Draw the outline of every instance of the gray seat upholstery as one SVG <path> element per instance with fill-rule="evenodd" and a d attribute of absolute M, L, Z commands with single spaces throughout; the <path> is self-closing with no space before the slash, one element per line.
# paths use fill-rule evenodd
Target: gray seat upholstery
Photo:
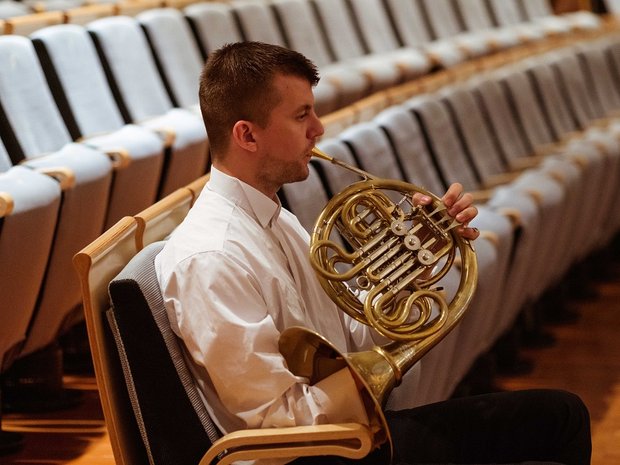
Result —
<path fill-rule="evenodd" d="M 0 290 L 2 297 L 2 312 L 0 312 L 0 323 L 2 327 L 0 334 L 0 373 L 4 372 L 20 352 L 26 338 L 27 329 L 35 310 L 37 297 L 42 286 L 54 235 L 61 195 L 60 187 L 55 180 L 26 167 L 16 166 L 0 172 L 0 264 Z M 4 148 L 0 143 L 0 155 L 5 156 Z"/>
<path fill-rule="evenodd" d="M 143 12 L 137 15 L 136 19 L 144 30 L 152 48 L 167 88 L 170 93 L 175 106 L 189 109 L 199 113 L 198 91 L 200 74 L 204 61 L 198 45 L 187 20 L 181 11 L 175 8 L 154 8 Z"/>
<path fill-rule="evenodd" d="M 549 31 L 545 31 L 544 27 L 537 23 L 527 22 L 524 11 L 521 10 L 521 5 L 515 0 L 488 0 L 489 7 L 496 26 L 504 28 L 509 28 L 515 31 L 525 40 L 539 40 L 545 37 Z"/>
<path fill-rule="evenodd" d="M 46 265 L 54 238 L 54 232 L 61 193 L 58 183 L 50 177 L 25 167 L 19 166 L 13 167 L 4 146 L 0 140 L 0 265 L 0 292 L 2 296 L 2 310 L 0 314 L 0 378 L 9 370 L 21 351 L 26 340 L 28 328 L 36 308 L 38 294 L 45 278 Z M 0 395 L 0 452 L 11 453 L 23 446 L 24 436 L 20 433 L 3 431 L 2 426 L 3 399 Z"/>
<path fill-rule="evenodd" d="M 208 144 L 206 131 L 201 117 L 194 111 L 173 107 L 170 97 L 167 93 L 145 35 L 136 19 L 126 16 L 112 16 L 99 19 L 88 24 L 87 29 L 91 34 L 98 48 L 99 57 L 109 73 L 108 78 L 117 92 L 116 98 L 126 110 L 129 121 L 154 131 L 172 135 L 172 139 L 166 158 L 160 192 L 160 196 L 164 196 L 196 179 L 204 173 L 207 167 L 207 156 Z M 71 34 L 75 40 L 90 41 L 86 34 Z M 84 51 L 89 47 L 90 53 L 95 50 L 91 43 L 83 44 Z"/>
<path fill-rule="evenodd" d="M 165 242 L 156 242 L 147 246 L 134 257 L 110 283 L 109 290 L 112 307 L 108 312 L 108 319 L 128 388 L 127 410 L 133 410 L 137 423 L 136 434 L 140 434 L 143 446 L 142 463 L 190 465 L 196 464 L 219 434 L 210 418 L 187 366 L 180 343 L 170 327 L 154 267 L 154 260 Z M 176 428 L 170 425 L 183 425 L 183 428 Z"/>
<path fill-rule="evenodd" d="M 620 13 L 620 0 L 604 0 L 604 3 L 606 7 L 609 12 L 615 14 Z"/>
<path fill-rule="evenodd" d="M 457 7 L 464 24 L 466 30 L 482 37 L 486 37 L 488 43 L 492 49 L 498 50 L 509 48 L 521 44 L 522 40 L 517 32 L 509 28 L 495 27 L 491 14 L 484 0 L 456 0 Z"/>
<path fill-rule="evenodd" d="M 329 50 L 315 13 L 310 2 L 306 0 L 274 0 L 272 5 L 283 31 L 284 37 L 288 47 L 300 52 L 312 60 L 318 67 L 322 79 L 330 81 L 337 89 L 338 97 L 337 104 L 339 108 L 355 102 L 368 94 L 371 84 L 366 76 L 354 67 L 345 63 L 339 63 L 335 62 Z"/>
<path fill-rule="evenodd" d="M 416 1 L 406 0 L 387 0 L 385 5 L 395 29 L 404 45 L 411 47 L 423 47 L 427 54 L 436 65 L 447 68 L 463 62 L 469 57 L 469 51 L 465 42 L 460 41 L 459 37 L 452 34 L 443 37 L 436 34 L 431 23 L 427 20 L 428 16 L 420 3 Z"/>
<path fill-rule="evenodd" d="M 80 304 L 81 298 L 78 280 L 74 274 L 71 260 L 75 253 L 98 236 L 103 230 L 108 209 L 108 202 L 113 178 L 111 162 L 107 156 L 83 144 L 71 143 L 54 153 L 24 161 L 22 165 L 36 170 L 51 171 L 64 167 L 70 172 L 73 184 L 63 189 L 53 245 L 49 256 L 44 284 L 38 296 L 38 304 L 29 328 L 27 340 L 20 355 L 24 356 L 43 348 L 50 344 L 74 325 L 83 320 Z"/>
<path fill-rule="evenodd" d="M 369 77 L 372 84 L 372 91 L 381 90 L 402 82 L 403 75 L 396 61 L 387 57 L 370 54 L 364 47 L 361 38 L 357 32 L 354 21 L 344 0 L 312 0 L 329 46 L 333 53 L 335 60 L 340 63 L 347 63 Z"/>
<path fill-rule="evenodd" d="M 384 4 L 378 0 L 351 0 L 349 3 L 364 42 L 370 54 L 381 56 L 394 62 L 401 70 L 404 76 L 404 80 L 410 80 L 428 73 L 432 66 L 432 62 L 422 47 L 401 46 L 392 26 Z"/>
<path fill-rule="evenodd" d="M 552 7 L 550 0 L 523 0 L 523 5 L 525 16 L 529 22 L 541 22 L 546 28 L 555 29 L 560 33 L 564 33 L 571 29 L 586 29 L 584 30 L 598 29 L 601 25 L 601 20 L 599 16 L 591 11 L 581 9 L 577 11 L 560 14 L 555 14 Z"/>
<path fill-rule="evenodd" d="M 28 38 L 17 36 L 3 36 L 0 41 L 0 58 L 3 62 L 3 71 L 0 75 L 1 99 L 11 129 L 14 134 L 15 146 L 12 150 L 22 152 L 24 157 L 29 159 L 60 150 L 66 145 L 86 134 L 75 124 L 70 128 L 65 123 L 71 123 L 71 112 L 67 107 L 61 112 L 56 105 L 32 43 Z M 112 224 L 122 215 L 139 211 L 154 201 L 162 160 L 162 146 L 157 137 L 149 132 L 148 139 L 154 146 L 151 152 L 149 148 L 131 151 L 131 145 L 138 145 L 142 139 L 130 128 L 124 128 L 119 120 L 119 132 L 87 141 L 84 148 L 91 147 L 91 153 L 99 152 L 99 158 L 103 158 L 101 151 L 111 152 L 116 168 L 114 172 L 114 186 L 107 205 L 106 226 Z M 140 172 L 144 183 L 138 188 L 134 181 L 136 174 Z M 127 153 L 128 158 L 121 162 L 119 155 Z M 141 163 L 140 155 L 147 158 L 146 164 Z M 155 156 L 154 160 L 148 159 L 149 155 Z M 156 179 L 149 179 L 149 174 Z M 128 161 L 132 162 L 126 167 Z"/>
<path fill-rule="evenodd" d="M 54 243 L 49 255 L 45 281 L 38 295 L 35 318 L 31 324 L 29 337 L 24 349 L 24 355 L 41 348 L 52 341 L 62 329 L 64 322 L 80 303 L 80 295 L 78 283 L 71 270 L 71 259 L 73 254 L 100 234 L 108 217 L 110 192 L 113 173 L 112 160 L 103 153 L 83 144 L 72 143 L 69 134 L 51 97 L 31 43 L 27 38 L 15 36 L 4 36 L 0 41 L 0 60 L 3 70 L 0 74 L 0 115 L 7 124 L 2 125 L 0 132 L 12 159 L 12 164 L 19 164 L 40 171 L 63 171 L 69 177 L 63 190 Z"/>
<path fill-rule="evenodd" d="M 493 49 L 494 45 L 486 33 L 481 33 L 474 31 L 467 31 L 465 25 L 461 21 L 456 2 L 449 0 L 437 0 L 433 1 L 425 0 L 419 0 L 421 8 L 428 20 L 429 27 L 432 32 L 434 38 L 444 41 L 456 42 L 459 48 L 466 52 L 467 57 L 481 56 L 490 53 Z"/>
<path fill-rule="evenodd" d="M 515 191 L 527 196 L 530 202 L 534 201 L 541 213 L 541 222 L 537 232 L 541 237 L 539 253 L 545 253 L 547 262 L 554 263 L 553 270 L 549 270 L 547 278 L 549 282 L 553 281 L 551 274 L 561 277 L 566 269 L 559 263 L 566 258 L 565 263 L 571 261 L 566 249 L 572 250 L 567 243 L 573 236 L 574 230 L 572 226 L 577 219 L 574 213 L 577 209 L 575 193 L 581 185 L 578 170 L 572 163 L 568 162 L 565 169 L 566 176 L 561 183 L 551 174 L 540 169 L 527 171 L 519 175 L 515 174 L 510 186 Z M 500 179 L 507 168 L 497 157 L 498 147 L 494 142 L 492 131 L 483 118 L 474 96 L 466 86 L 454 86 L 441 93 L 444 103 L 450 111 L 453 123 L 462 136 L 461 141 L 463 148 L 475 164 L 484 184 L 498 175 Z M 548 238 L 546 243 L 542 241 L 544 237 Z M 518 208 L 518 202 L 512 204 Z"/>
<path fill-rule="evenodd" d="M 241 42 L 243 38 L 232 11 L 232 7 L 229 3 L 217 2 L 211 2 L 195 3 L 187 6 L 183 11 L 185 15 L 190 23 L 195 34 L 204 59 L 213 51 L 228 43 Z"/>

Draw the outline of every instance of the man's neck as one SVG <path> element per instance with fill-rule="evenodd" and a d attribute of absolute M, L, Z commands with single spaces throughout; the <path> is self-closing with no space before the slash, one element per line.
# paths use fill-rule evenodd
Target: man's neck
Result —
<path fill-rule="evenodd" d="M 213 161 L 213 166 L 220 171 L 245 183 L 259 191 L 272 200 L 277 201 L 277 191 L 279 190 L 279 186 L 275 188 L 263 185 L 254 174 L 257 172 L 254 168 L 246 164 L 247 165 L 232 164 L 223 162 Z"/>

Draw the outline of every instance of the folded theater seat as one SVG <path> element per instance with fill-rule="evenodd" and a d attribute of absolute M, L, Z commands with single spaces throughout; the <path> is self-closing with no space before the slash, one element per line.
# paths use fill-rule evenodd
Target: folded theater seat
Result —
<path fill-rule="evenodd" d="M 145 34 L 137 20 L 127 16 L 112 16 L 91 22 L 86 27 L 92 38 L 104 68 L 110 85 L 116 92 L 115 96 L 120 108 L 124 110 L 126 121 L 135 123 L 155 131 L 162 131 L 172 139 L 168 156 L 165 162 L 160 196 L 163 196 L 183 186 L 204 174 L 207 168 L 208 143 L 206 131 L 201 116 L 189 109 L 174 107 L 170 96 L 167 91 Z M 49 48 L 57 44 L 53 39 L 49 39 Z"/>

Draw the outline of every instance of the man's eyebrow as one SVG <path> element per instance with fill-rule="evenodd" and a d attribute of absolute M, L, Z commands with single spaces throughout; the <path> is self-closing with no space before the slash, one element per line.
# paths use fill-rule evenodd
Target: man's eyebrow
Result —
<path fill-rule="evenodd" d="M 307 104 L 303 104 L 305 105 L 301 105 L 297 110 L 297 112 L 305 112 L 311 110 L 312 106 L 313 105 Z"/>

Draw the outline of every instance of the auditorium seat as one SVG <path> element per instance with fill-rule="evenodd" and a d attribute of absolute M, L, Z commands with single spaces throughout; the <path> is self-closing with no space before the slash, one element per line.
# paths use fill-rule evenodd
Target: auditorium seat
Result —
<path fill-rule="evenodd" d="M 237 24 L 230 4 L 212 1 L 196 3 L 185 7 L 183 11 L 189 22 L 197 38 L 197 42 L 201 50 L 203 59 L 206 60 L 209 53 L 228 43 L 241 42 L 243 38 Z"/>
<path fill-rule="evenodd" d="M 593 250 L 585 245 L 592 242 L 592 231 L 598 229 L 605 224 L 605 228 L 616 228 L 618 223 L 602 221 L 603 217 L 608 217 L 601 202 L 602 198 L 610 198 L 617 189 L 612 189 L 607 185 L 595 196 L 582 194 L 591 190 L 591 186 L 603 183 L 613 171 L 604 149 L 595 141 L 589 139 L 587 132 L 580 131 L 569 107 L 569 103 L 560 90 L 556 76 L 553 71 L 552 64 L 557 54 L 549 54 L 544 58 L 531 63 L 526 69 L 531 78 L 533 86 L 537 89 L 537 94 L 540 104 L 548 118 L 550 126 L 559 141 L 558 146 L 564 145 L 578 154 L 572 169 L 576 170 L 582 185 L 571 188 L 575 205 L 574 209 L 579 211 L 579 217 L 571 234 L 579 247 L 573 248 L 571 254 L 577 262 L 584 259 Z M 567 269 L 560 256 L 558 267 Z M 565 179 L 570 175 L 564 170 L 562 175 Z M 563 254 L 566 259 L 570 254 Z"/>
<path fill-rule="evenodd" d="M 159 193 L 160 198 L 193 180 L 205 173 L 208 149 L 207 135 L 201 118 L 195 111 L 174 107 L 166 90 L 144 33 L 136 19 L 125 16 L 113 16 L 94 21 L 86 27 L 91 34 L 111 86 L 117 92 L 116 97 L 120 107 L 126 111 L 126 122 L 139 123 L 141 127 L 164 133 L 165 138 L 171 137 L 169 148 L 164 164 L 163 179 Z M 48 48 L 62 47 L 63 34 L 59 33 L 55 36 L 44 39 Z M 68 36 L 85 42 L 83 50 L 95 51 L 87 34 L 72 34 Z M 72 69 L 58 69 L 59 73 L 73 74 Z M 78 78 L 81 73 L 75 73 L 73 78 Z M 90 80 L 95 77 L 91 73 Z"/>
<path fill-rule="evenodd" d="M 608 183 L 603 180 L 609 171 L 603 163 L 607 162 L 595 148 L 578 143 L 558 144 L 544 147 L 544 141 L 553 140 L 544 110 L 544 103 L 533 91 L 530 81 L 523 76 L 523 69 L 517 69 L 503 77 L 506 102 L 502 103 L 500 98 L 488 100 L 495 93 L 492 79 L 479 86 L 478 95 L 487 102 L 486 109 L 491 116 L 490 120 L 498 135 L 506 133 L 502 126 L 517 125 L 529 153 L 539 153 L 534 157 L 526 157 L 537 163 L 540 171 L 545 172 L 563 186 L 567 196 L 573 196 L 573 203 L 578 202 L 577 213 L 572 209 L 565 210 L 565 218 L 560 220 L 557 235 L 552 244 L 566 242 L 566 235 L 576 245 L 560 250 L 555 249 L 555 256 L 551 255 L 554 265 L 550 270 L 553 281 L 551 289 L 561 289 L 563 275 L 567 270 L 567 266 L 575 264 L 595 250 L 599 241 L 599 231 L 603 225 L 597 217 L 601 216 L 600 209 L 592 204 L 596 198 L 607 197 Z M 507 116 L 501 114 L 500 110 L 509 104 L 516 110 Z M 513 149 L 514 143 L 510 140 L 502 140 L 507 153 Z M 592 185 L 596 185 L 603 191 L 592 191 Z M 575 191 L 579 192 L 575 200 Z M 553 85 L 557 87 L 557 79 Z"/>
<path fill-rule="evenodd" d="M 530 197 L 537 205 L 543 219 L 538 228 L 541 241 L 537 254 L 544 254 L 544 263 L 555 263 L 551 273 L 558 279 L 564 274 L 570 261 L 571 254 L 566 250 L 575 250 L 578 243 L 574 232 L 579 218 L 577 214 L 579 203 L 576 196 L 579 187 L 583 187 L 577 168 L 573 163 L 564 163 L 565 167 L 556 165 L 554 172 L 539 170 L 532 170 L 519 173 L 507 173 L 507 165 L 502 164 L 497 154 L 502 148 L 494 141 L 492 131 L 483 118 L 474 96 L 466 86 L 462 84 L 444 89 L 441 93 L 442 100 L 450 112 L 452 121 L 460 136 L 461 144 L 465 152 L 472 161 L 485 185 L 506 173 L 511 178 L 509 187 Z M 548 272 L 550 283 L 555 279 Z M 580 198 L 588 194 L 581 192 Z M 542 241 L 543 237 L 547 237 L 547 242 Z M 560 264 L 564 260 L 566 267 Z"/>
<path fill-rule="evenodd" d="M 516 0 L 488 0 L 489 9 L 495 24 L 498 27 L 513 29 L 523 41 L 534 41 L 544 39 L 547 35 L 544 29 L 540 25 L 526 22 L 525 16 Z"/>
<path fill-rule="evenodd" d="M 432 65 L 431 61 L 422 48 L 416 47 L 404 47 L 399 44 L 383 3 L 379 0 L 349 0 L 349 4 L 353 13 L 356 23 L 359 27 L 363 42 L 366 46 L 370 54 L 390 59 L 397 64 L 404 76 L 406 82 L 428 73 Z"/>
<path fill-rule="evenodd" d="M 0 313 L 3 328 L 0 334 L 0 365 L 2 373 L 9 367 L 19 353 L 25 341 L 27 329 L 36 306 L 36 300 L 43 283 L 49 254 L 51 250 L 61 199 L 61 187 L 55 179 L 23 166 L 10 166 L 0 172 L 0 257 L 2 276 L 0 283 L 4 311 Z M 6 151 L 0 142 L 0 158 L 7 160 Z"/>
<path fill-rule="evenodd" d="M 347 5 L 344 0 L 311 0 L 315 8 L 327 41 L 336 61 L 349 64 L 353 66 L 369 78 L 372 84 L 371 88 L 372 92 L 381 90 L 402 82 L 403 76 L 397 63 L 390 59 L 385 59 L 381 56 L 369 54 L 364 48 Z"/>
<path fill-rule="evenodd" d="M 468 58 L 485 55 L 490 53 L 495 45 L 490 39 L 487 33 L 480 33 L 472 31 L 465 33 L 465 25 L 461 23 L 457 8 L 457 4 L 452 0 L 419 0 L 421 10 L 428 19 L 429 28 L 435 38 L 444 41 L 455 41 L 458 45 L 466 54 Z"/>
<path fill-rule="evenodd" d="M 599 102 L 602 111 L 601 116 L 615 119 L 620 108 L 620 89 L 616 80 L 615 82 L 611 65 L 608 61 L 605 51 L 610 44 L 617 43 L 617 39 L 604 39 L 600 40 L 576 45 L 575 52 L 581 64 L 583 71 L 595 100 Z"/>
<path fill-rule="evenodd" d="M 269 4 L 262 2 L 258 2 L 251 0 L 232 0 L 231 4 L 233 8 L 233 13 L 239 21 L 241 32 L 245 40 L 264 42 L 285 47 L 287 46 L 282 32 L 279 26 L 276 18 Z M 319 116 L 325 115 L 337 109 L 339 105 L 339 89 L 333 81 L 327 79 L 323 79 L 314 87 L 313 91 L 315 98 L 315 110 Z"/>
<path fill-rule="evenodd" d="M 436 193 L 445 192 L 447 181 L 443 181 L 441 171 L 437 168 L 428 148 L 422 129 L 412 116 L 411 112 L 402 105 L 398 105 L 379 113 L 374 120 L 384 131 L 405 174 L 405 180 Z M 483 211 L 476 220 L 476 226 L 481 230 L 483 235 L 491 234 L 498 253 L 499 267 L 510 266 L 512 276 L 516 273 L 515 259 L 510 257 L 508 251 L 513 247 L 527 257 L 528 251 L 527 244 L 517 243 L 511 232 L 518 230 L 521 237 L 521 227 L 516 223 L 529 224 L 531 229 L 536 229 L 537 209 L 533 201 L 523 200 L 519 206 L 519 210 L 514 210 L 515 201 L 512 208 L 502 207 L 510 197 L 510 193 L 507 189 L 500 193 L 496 193 L 496 198 L 481 210 L 498 210 L 500 217 L 495 212 Z M 506 328 L 496 324 L 499 318 L 488 318 L 488 339 L 480 338 L 481 350 L 486 350 L 497 335 Z M 503 300 L 500 305 L 504 312 L 508 313 L 509 302 Z"/>
<path fill-rule="evenodd" d="M 4 311 L 0 312 L 0 380 L 3 381 L 5 373 L 9 370 L 22 348 L 31 319 L 36 306 L 36 301 L 44 279 L 47 261 L 52 246 L 61 193 L 59 183 L 52 178 L 36 171 L 22 166 L 13 167 L 4 146 L 0 140 L 0 257 L 1 269 L 0 289 Z M 23 446 L 24 438 L 20 433 L 2 431 L 2 421 L 3 403 L 0 395 L 0 455 L 14 452 Z"/>
<path fill-rule="evenodd" d="M 486 3 L 484 0 L 456 0 L 456 6 L 464 24 L 465 30 L 469 31 L 477 35 L 486 36 L 492 51 L 498 51 L 522 44 L 522 40 L 516 32 L 510 28 L 495 27 Z"/>
<path fill-rule="evenodd" d="M 551 178 L 557 177 L 563 182 L 574 186 L 576 176 L 581 185 L 575 191 L 581 192 L 588 178 L 584 177 L 578 164 L 572 162 L 566 163 L 566 159 L 562 160 L 561 155 L 552 156 L 545 159 L 538 156 L 533 155 L 537 149 L 523 132 L 523 127 L 518 116 L 513 110 L 515 104 L 511 101 L 498 80 L 491 75 L 471 83 L 470 90 L 474 96 L 487 125 L 499 145 L 509 167 L 516 172 L 521 171 L 527 167 L 537 166 L 538 171 L 546 171 Z M 576 254 L 585 252 L 587 248 L 583 242 L 570 253 Z M 575 192 L 565 190 L 567 195 L 574 196 Z M 584 220 L 581 227 L 588 223 Z M 580 236 L 574 231 L 575 237 Z M 525 160 L 531 163 L 521 163 Z"/>
<path fill-rule="evenodd" d="M 330 81 L 338 91 L 338 109 L 352 104 L 369 93 L 371 84 L 365 75 L 346 63 L 342 64 L 334 62 L 324 37 L 319 23 L 311 4 L 308 0 L 273 0 L 272 5 L 283 31 L 284 37 L 288 47 L 300 52 L 310 59 L 317 65 L 322 79 Z"/>
<path fill-rule="evenodd" d="M 80 277 L 92 353 L 106 422 L 116 463 L 129 464 L 152 462 L 156 464 L 168 463 L 171 456 L 177 465 L 194 464 L 207 452 L 204 461 L 209 464 L 218 456 L 229 456 L 230 460 L 254 458 L 258 453 L 261 457 L 296 455 L 337 454 L 353 458 L 366 456 L 371 446 L 368 429 L 358 425 L 327 425 L 278 429 L 261 429 L 258 438 L 253 430 L 238 432 L 222 437 L 210 418 L 185 362 L 182 347 L 170 329 L 154 270 L 154 258 L 164 242 L 148 243 L 140 252 L 137 248 L 137 223 L 134 218 L 125 217 L 99 238 L 77 254 L 73 262 Z M 181 435 L 170 434 L 170 420 L 186 425 Z M 178 400 L 173 403 L 167 402 L 171 397 Z M 157 364 L 155 371 L 149 360 Z"/>
<path fill-rule="evenodd" d="M 534 89 L 523 70 L 515 69 L 501 79 L 510 95 L 510 99 L 514 104 L 519 120 L 532 147 L 541 147 L 558 142 L 547 123 L 548 117 L 544 114 Z M 595 169 L 599 165 L 596 160 L 600 160 L 600 155 L 595 152 L 595 146 L 588 153 L 583 145 L 569 144 L 551 145 L 551 152 L 559 153 L 570 163 L 579 164 L 582 157 L 586 156 L 591 161 L 590 168 Z M 604 177 L 608 172 L 618 172 L 617 163 L 610 159 L 611 164 L 606 171 L 602 173 L 598 170 L 599 174 L 598 189 L 606 189 L 600 195 L 606 205 L 610 199 L 611 187 L 600 178 L 601 173 Z M 596 234 L 591 234 L 590 241 L 597 241 Z M 595 229 L 605 226 L 602 224 L 591 225 Z"/>
<path fill-rule="evenodd" d="M 469 58 L 466 44 L 461 44 L 458 37 L 451 36 L 442 39 L 434 34 L 429 23 L 425 19 L 421 6 L 418 2 L 410 0 L 387 0 L 385 6 L 395 30 L 403 44 L 410 47 L 423 47 L 435 66 L 447 68 L 463 62 Z"/>
<path fill-rule="evenodd" d="M 568 30 L 585 30 L 598 29 L 602 22 L 599 16 L 594 13 L 581 9 L 577 11 L 565 13 L 558 15 L 554 13 L 551 5 L 550 0 L 523 0 L 524 14 L 528 21 L 536 22 L 540 22 L 550 28 L 555 28 L 560 32 L 565 32 Z"/>
<path fill-rule="evenodd" d="M 7 36 L 0 38 L 0 61 L 2 68 L 0 75 L 1 111 L 3 120 L 7 122 L 0 129 L 0 134 L 10 155 L 12 163 L 42 171 L 56 172 L 68 179 L 62 197 L 55 234 L 54 245 L 47 259 L 47 269 L 44 284 L 37 296 L 37 310 L 29 330 L 29 338 L 24 346 L 22 356 L 44 347 L 55 339 L 79 303 L 79 291 L 76 280 L 71 279 L 72 273 L 67 271 L 74 253 L 102 232 L 108 213 L 113 164 L 107 155 L 84 144 L 71 143 L 69 135 L 47 89 L 30 41 L 25 37 Z"/>
<path fill-rule="evenodd" d="M 83 320 L 80 306 L 80 296 L 79 285 L 73 274 L 71 259 L 78 250 L 93 240 L 102 232 L 108 209 L 108 202 L 112 181 L 112 167 L 109 158 L 104 154 L 82 144 L 73 143 L 66 145 L 57 152 L 24 160 L 21 165 L 43 171 L 65 170 L 71 177 L 71 184 L 63 189 L 53 245 L 48 260 L 44 283 L 39 294 L 35 313 L 29 327 L 27 339 L 19 357 L 28 355 L 53 343 L 75 324 Z"/>
<path fill-rule="evenodd" d="M 164 161 L 164 150 L 170 150 L 172 139 L 170 132 L 157 132 L 141 124 L 127 124 L 111 89 L 93 43 L 83 26 L 65 24 L 41 29 L 33 34 L 32 39 L 55 99 L 62 112 L 66 124 L 75 139 L 87 138 L 89 144 L 100 147 L 121 147 L 131 155 L 131 163 L 115 177 L 115 184 L 118 188 L 133 190 L 131 197 L 123 199 L 121 205 L 114 205 L 115 209 L 106 226 L 110 226 L 125 212 L 135 213 L 153 202 L 167 179 Z M 140 179 L 140 187 L 136 186 L 135 179 Z"/>
<path fill-rule="evenodd" d="M 0 46 L 3 61 L 13 66 L 4 65 L 0 76 L 0 84 L 4 89 L 0 98 L 13 132 L 16 150 L 21 150 L 28 159 L 50 152 L 60 150 L 74 138 L 79 139 L 84 129 L 90 130 L 92 135 L 98 131 L 91 125 L 78 127 L 74 121 L 73 132 L 63 122 L 72 117 L 67 107 L 61 112 L 56 106 L 32 44 L 27 38 L 16 36 L 0 37 Z M 162 161 L 162 144 L 156 135 L 138 128 L 123 127 L 120 119 L 117 133 L 95 137 L 87 141 L 87 146 L 110 154 L 114 168 L 114 183 L 107 210 L 106 225 L 110 225 L 124 212 L 136 212 L 150 204 L 154 200 Z M 145 141 L 150 143 L 151 147 L 140 142 L 141 136 L 146 136 Z M 141 184 L 135 185 L 136 176 L 140 176 Z M 85 118 L 94 119 L 92 110 Z"/>
<path fill-rule="evenodd" d="M 200 75 L 204 61 L 197 43 L 186 18 L 180 10 L 172 8 L 156 8 L 137 14 L 136 19 L 144 30 L 154 54 L 155 59 L 174 106 L 190 109 L 200 116 L 198 93 Z"/>

